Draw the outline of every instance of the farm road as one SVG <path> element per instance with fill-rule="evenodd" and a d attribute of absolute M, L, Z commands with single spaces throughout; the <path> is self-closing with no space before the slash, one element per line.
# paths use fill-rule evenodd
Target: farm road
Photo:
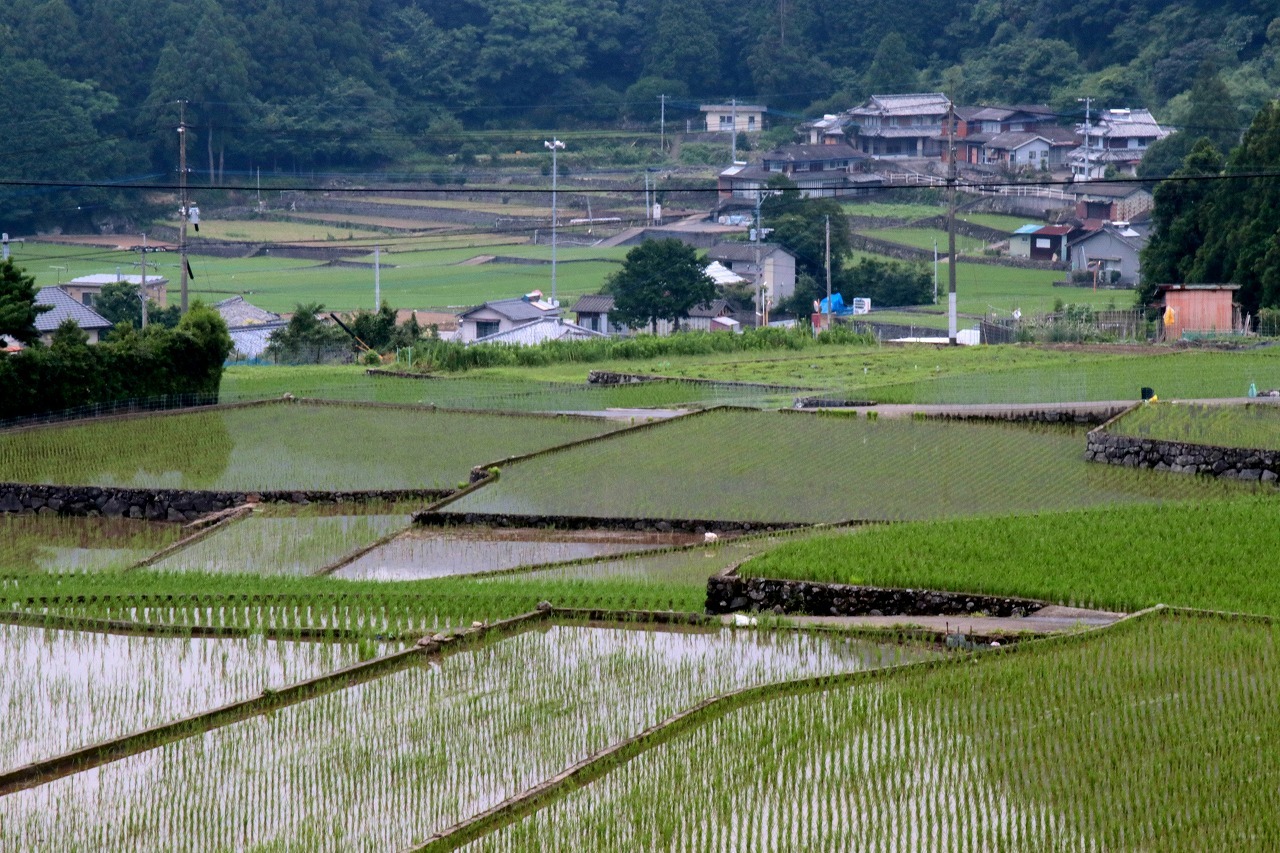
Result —
<path fill-rule="evenodd" d="M 1049 605 L 1026 617 L 948 616 L 852 616 L 848 617 L 808 616 L 789 616 L 788 620 L 800 625 L 826 626 L 842 628 L 863 627 L 887 628 L 896 627 L 916 627 L 940 633 L 947 631 L 983 636 L 1001 633 L 1029 632 L 1038 634 L 1063 632 L 1084 628 L 1100 627 L 1116 622 L 1126 614 L 1054 605 Z M 734 613 L 722 618 L 726 625 L 733 625 Z"/>

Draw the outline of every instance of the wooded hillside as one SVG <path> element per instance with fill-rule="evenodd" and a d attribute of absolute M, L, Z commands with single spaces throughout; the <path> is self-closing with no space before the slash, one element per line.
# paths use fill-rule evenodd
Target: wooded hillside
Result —
<path fill-rule="evenodd" d="M 1244 124 L 1280 86 L 1280 23 L 1273 0 L 1089 0 L 1021 3 L 1010 0 L 919 0 L 906 15 L 900 2 L 859 0 L 833 4 L 809 0 L 448 0 L 196 0 L 15 0 L 0 12 L 0 82 L 10 117 L 0 129 L 0 176 L 28 179 L 121 179 L 174 172 L 177 99 L 188 100 L 187 121 L 193 126 L 191 167 L 198 174 L 382 166 L 420 151 L 448 153 L 471 141 L 463 130 L 520 127 L 593 127 L 656 122 L 659 94 L 669 96 L 668 118 L 682 125 L 702 100 L 735 97 L 765 102 L 776 125 L 852 105 L 873 92 L 943 90 L 962 102 L 1051 102 L 1070 118 L 1080 110 L 1076 97 L 1093 96 L 1099 106 L 1146 106 L 1175 126 L 1186 117 L 1188 90 L 1206 64 L 1220 72 Z M 9 227 L 67 216 L 56 193 L 30 191 L 8 196 Z"/>

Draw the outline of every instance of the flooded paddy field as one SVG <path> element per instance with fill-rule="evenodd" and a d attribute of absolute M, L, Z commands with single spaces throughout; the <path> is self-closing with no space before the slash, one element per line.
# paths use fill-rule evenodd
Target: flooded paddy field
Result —
<path fill-rule="evenodd" d="M 0 772 L 240 699 L 358 662 L 360 650 L 355 643 L 277 641 L 259 636 L 214 639 L 181 637 L 132 636 L 0 624 L 0 707 L 5 709 L 5 723 L 0 734 Z"/>
<path fill-rule="evenodd" d="M 818 523 L 851 520 L 890 521 L 1052 511 L 1089 506 L 1154 502 L 1225 494 L 1231 486 L 1085 462 L 1083 429 L 915 420 L 867 419 L 849 415 L 718 410 L 669 421 L 653 428 L 623 433 L 504 466 L 498 481 L 470 493 L 445 508 L 446 513 L 534 514 L 615 518 L 711 519 L 729 521 Z"/>
<path fill-rule="evenodd" d="M 704 850 L 1019 850 L 1274 849 L 1280 833 L 1274 793 L 1280 781 L 1280 746 L 1274 709 L 1280 686 L 1276 661 L 1280 627 L 1266 621 L 1155 613 L 1102 632 L 1087 642 L 1044 642 L 851 686 L 780 698 L 740 708 L 690 732 L 673 738 L 546 807 L 463 848 L 472 853 L 542 849 L 572 851 Z"/>
<path fill-rule="evenodd" d="M 411 510 L 421 504 L 379 503 L 264 507 L 249 517 L 229 524 L 215 533 L 176 552 L 156 563 L 155 568 L 162 571 L 300 575 L 313 573 L 355 551 L 409 525 Z"/>
<path fill-rule="evenodd" d="M 604 530 L 560 530 L 450 526 L 446 527 L 413 527 L 395 538 L 362 555 L 334 573 L 335 577 L 366 580 L 410 580 L 501 571 L 521 567 L 588 559 L 613 554 L 680 547 L 703 541 L 701 536 L 673 533 L 650 533 Z"/>
<path fill-rule="evenodd" d="M 0 798 L 0 821 L 10 842 L 23 849 L 166 850 L 305 846 L 309 850 L 397 850 L 519 792 L 594 753 L 712 695 L 738 687 L 806 676 L 861 670 L 928 656 L 933 652 L 836 635 L 757 631 L 636 629 L 567 624 L 548 625 L 437 661 L 426 661 L 370 681 Z"/>
<path fill-rule="evenodd" d="M 0 568 L 8 572 L 91 572 L 126 568 L 179 540 L 185 533 L 177 524 L 117 518 L 77 518 L 52 515 L 0 515 Z"/>
<path fill-rule="evenodd" d="M 378 407 L 361 404 L 271 403 L 241 407 L 75 422 L 0 434 L 0 480 L 24 483 L 236 491 L 319 490 L 332 491 L 455 488 L 476 465 L 606 433 L 621 426 L 607 419 L 455 412 L 413 407 Z"/>

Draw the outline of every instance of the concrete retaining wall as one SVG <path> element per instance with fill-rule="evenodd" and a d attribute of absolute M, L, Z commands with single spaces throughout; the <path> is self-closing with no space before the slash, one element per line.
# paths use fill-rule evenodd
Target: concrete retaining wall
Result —
<path fill-rule="evenodd" d="M 252 502 L 291 503 L 295 504 L 411 500 L 434 501 L 451 494 L 451 490 L 327 491 L 284 491 L 240 492 L 158 489 L 135 489 L 94 486 L 71 486 L 0 483 L 0 513 L 55 514 L 65 516 L 91 516 L 122 517 L 179 522 L 187 522 L 209 513 Z"/>
<path fill-rule="evenodd" d="M 821 616 L 877 616 L 944 615 L 971 616 L 979 614 L 1002 617 L 1023 616 L 1041 609 L 1045 603 L 1027 599 L 910 589 L 893 589 L 764 578 L 743 578 L 728 573 L 710 577 L 707 587 L 706 611 L 712 615 L 748 610 L 754 611 Z"/>
<path fill-rule="evenodd" d="M 1280 482 L 1280 451 L 1233 448 L 1165 441 L 1117 434 L 1098 429 L 1088 433 L 1086 459 L 1096 462 L 1180 473 L 1187 473 L 1275 483 Z"/>

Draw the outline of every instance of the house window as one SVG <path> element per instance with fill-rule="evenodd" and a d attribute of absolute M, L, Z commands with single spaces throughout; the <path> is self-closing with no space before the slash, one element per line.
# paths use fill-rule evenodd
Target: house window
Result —
<path fill-rule="evenodd" d="M 756 116 L 752 115 L 748 117 L 748 129 L 754 129 L 756 125 Z"/>
<path fill-rule="evenodd" d="M 84 292 L 81 297 L 83 305 L 88 306 L 92 306 L 93 302 L 93 294 L 88 292 Z"/>
<path fill-rule="evenodd" d="M 719 124 L 722 129 L 728 129 L 732 127 L 733 119 L 732 115 L 721 115 L 719 118 Z"/>
<path fill-rule="evenodd" d="M 500 331 L 500 321 L 476 321 L 476 338 L 482 338 L 495 334 Z"/>

